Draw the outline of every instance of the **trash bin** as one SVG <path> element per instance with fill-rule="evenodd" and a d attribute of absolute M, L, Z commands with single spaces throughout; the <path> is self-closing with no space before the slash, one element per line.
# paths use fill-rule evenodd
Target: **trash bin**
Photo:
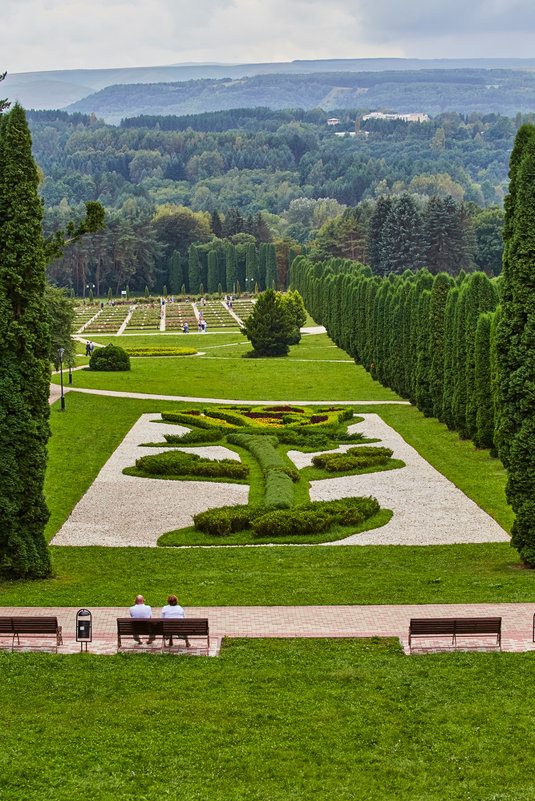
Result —
<path fill-rule="evenodd" d="M 92 641 L 92 615 L 90 611 L 86 609 L 79 609 L 76 615 L 76 641 L 81 643 L 81 651 L 87 651 L 87 643 Z"/>

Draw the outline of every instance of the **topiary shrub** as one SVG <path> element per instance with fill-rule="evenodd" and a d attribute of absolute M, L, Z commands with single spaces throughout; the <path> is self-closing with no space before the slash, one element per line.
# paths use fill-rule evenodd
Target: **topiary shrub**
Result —
<path fill-rule="evenodd" d="M 195 528 L 209 534 L 217 536 L 225 536 L 235 532 L 244 530 L 250 527 L 251 520 L 266 513 L 267 509 L 265 506 L 260 506 L 239 505 L 208 510 L 194 516 L 194 522 Z"/>
<path fill-rule="evenodd" d="M 95 371 L 126 371 L 130 370 L 130 358 L 126 351 L 120 347 L 110 343 L 110 344 L 103 348 L 95 348 L 89 362 L 89 369 Z"/>
<path fill-rule="evenodd" d="M 360 497 L 321 502 L 313 502 L 297 506 L 292 509 L 273 511 L 252 520 L 251 527 L 257 536 L 270 537 L 314 534 L 324 531 L 336 524 L 343 525 L 358 525 L 378 512 L 380 508 L 378 501 L 371 497 Z"/>
<path fill-rule="evenodd" d="M 364 447 L 350 448 L 346 453 L 325 453 L 314 456 L 312 460 L 314 466 L 325 470 L 329 472 L 344 472 L 369 467 L 386 464 L 394 452 L 390 449 L 382 447 Z"/>
<path fill-rule="evenodd" d="M 294 498 L 293 480 L 283 470 L 271 469 L 265 475 L 265 489 L 264 502 L 266 506 L 277 508 L 288 508 L 292 506 Z"/>
<path fill-rule="evenodd" d="M 248 475 L 249 467 L 238 461 L 226 459 L 219 461 L 202 458 L 197 454 L 178 451 L 172 451 L 163 453 L 144 456 L 136 460 L 136 468 L 145 473 L 158 476 L 167 475 L 177 476 L 184 475 L 210 477 L 222 477 L 238 479 L 243 479 Z"/>

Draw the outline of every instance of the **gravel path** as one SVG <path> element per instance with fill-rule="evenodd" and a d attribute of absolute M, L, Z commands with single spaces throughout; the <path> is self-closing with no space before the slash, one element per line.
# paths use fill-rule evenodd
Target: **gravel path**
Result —
<path fill-rule="evenodd" d="M 221 506 L 247 503 L 249 489 L 248 485 L 207 482 L 146 479 L 123 475 L 122 468 L 134 465 L 140 455 L 165 452 L 171 448 L 139 448 L 142 443 L 163 441 L 164 433 L 185 433 L 190 429 L 172 424 L 154 423 L 162 417 L 156 413 L 142 415 L 103 467 L 95 480 L 52 541 L 52 545 L 87 546 L 92 545 L 154 547 L 161 533 L 191 525 L 194 513 Z M 237 458 L 234 452 L 220 445 L 181 449 L 211 458 Z"/>
<path fill-rule="evenodd" d="M 486 513 L 425 460 L 376 414 L 365 414 L 363 422 L 350 426 L 349 431 L 362 431 L 366 436 L 380 438 L 380 445 L 393 449 L 393 457 L 405 461 L 406 467 L 395 470 L 315 481 L 311 482 L 310 500 L 329 500 L 352 496 L 375 496 L 383 508 L 391 509 L 394 513 L 391 522 L 377 530 L 351 536 L 330 544 L 335 545 L 359 544 L 418 545 L 495 542 L 508 542 L 510 536 Z M 315 454 L 293 451 L 288 454 L 298 468 L 310 465 Z M 336 450 L 344 451 L 353 446 L 345 445 Z"/>

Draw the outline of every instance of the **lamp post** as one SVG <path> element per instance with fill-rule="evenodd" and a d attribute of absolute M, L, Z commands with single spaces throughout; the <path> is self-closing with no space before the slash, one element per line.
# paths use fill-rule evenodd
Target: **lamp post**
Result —
<path fill-rule="evenodd" d="M 61 411 L 65 411 L 65 402 L 63 386 L 63 372 L 62 374 L 63 366 L 63 360 L 64 348 L 58 348 L 58 354 L 60 362 L 60 369 L 61 391 Z"/>

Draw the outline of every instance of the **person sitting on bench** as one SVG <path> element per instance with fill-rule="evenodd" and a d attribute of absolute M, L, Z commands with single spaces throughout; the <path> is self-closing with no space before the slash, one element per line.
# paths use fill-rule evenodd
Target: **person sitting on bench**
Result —
<path fill-rule="evenodd" d="M 185 618 L 186 616 L 183 608 L 178 603 L 178 599 L 174 594 L 167 597 L 167 605 L 162 608 L 161 614 L 161 618 L 167 619 L 174 618 Z M 186 635 L 184 638 L 187 646 L 189 649 L 190 644 Z M 170 639 L 170 644 L 172 644 L 172 636 Z"/>
<path fill-rule="evenodd" d="M 152 618 L 152 611 L 151 607 L 145 604 L 145 598 L 141 595 L 137 595 L 135 599 L 135 604 L 129 608 L 130 617 L 136 619 L 147 619 Z M 155 640 L 154 636 L 150 636 L 147 642 L 150 644 Z M 134 635 L 134 639 L 137 643 L 141 643 L 139 636 Z"/>

